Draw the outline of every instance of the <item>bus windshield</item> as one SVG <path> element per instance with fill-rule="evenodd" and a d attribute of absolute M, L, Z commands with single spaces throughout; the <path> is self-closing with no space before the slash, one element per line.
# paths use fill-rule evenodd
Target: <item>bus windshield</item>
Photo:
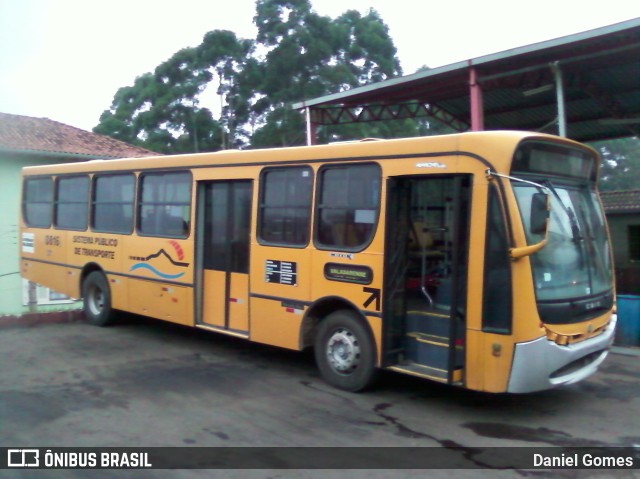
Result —
<path fill-rule="evenodd" d="M 611 253 L 604 216 L 593 184 L 586 175 L 581 178 L 556 177 L 550 180 L 554 175 L 536 175 L 535 180 L 545 185 L 551 193 L 551 206 L 548 241 L 547 245 L 531 257 L 535 290 L 541 315 L 546 322 L 555 323 L 583 320 L 610 304 L 610 299 L 600 301 L 596 298 L 611 294 L 612 276 Z M 513 181 L 513 187 L 523 221 L 528 244 L 533 244 L 542 240 L 542 236 L 531 231 L 530 212 L 534 194 L 539 193 L 539 189 L 533 186 Z M 584 306 L 573 314 L 565 315 L 556 307 L 563 303 L 570 309 L 575 301 L 585 301 Z M 545 305 L 557 305 L 553 310 L 554 314 L 545 316 Z"/>
<path fill-rule="evenodd" d="M 609 246 L 602 214 L 594 192 L 588 191 L 587 187 L 572 188 L 567 186 L 562 187 L 548 183 L 553 193 L 548 244 L 531 258 L 534 272 L 534 279 L 538 300 L 542 301 L 573 298 L 596 295 L 609 291 L 611 287 L 611 270 Z M 528 243 L 532 244 L 543 240 L 540 235 L 532 234 L 528 225 L 532 196 L 539 191 L 534 187 L 517 184 L 514 188 L 525 226 Z"/>

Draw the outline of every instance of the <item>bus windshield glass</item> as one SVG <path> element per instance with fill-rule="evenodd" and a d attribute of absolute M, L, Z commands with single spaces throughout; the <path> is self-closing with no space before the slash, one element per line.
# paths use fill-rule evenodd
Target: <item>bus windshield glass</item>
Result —
<path fill-rule="evenodd" d="M 533 175 L 531 169 L 527 172 L 514 172 L 514 175 L 531 179 L 547 187 L 551 195 L 551 206 L 548 241 L 547 245 L 531 257 L 536 295 L 539 305 L 560 303 L 593 298 L 611 293 L 612 277 L 611 253 L 604 216 L 595 191 L 594 183 L 590 180 L 595 159 L 576 161 L 580 157 L 574 151 L 564 147 L 569 152 L 565 160 L 571 167 L 554 166 L 546 175 L 538 167 Z M 533 196 L 540 191 L 537 187 L 513 181 L 513 186 L 529 245 L 543 240 L 542 235 L 532 232 L 529 222 Z M 588 302 L 596 310 L 606 306 L 607 301 L 601 302 Z M 585 310 L 573 320 L 585 319 L 590 313 Z M 556 147 L 554 154 L 556 163 L 563 163 Z M 554 322 L 567 320 L 567 316 L 550 320 Z M 529 153 L 536 151 L 528 145 Z"/>

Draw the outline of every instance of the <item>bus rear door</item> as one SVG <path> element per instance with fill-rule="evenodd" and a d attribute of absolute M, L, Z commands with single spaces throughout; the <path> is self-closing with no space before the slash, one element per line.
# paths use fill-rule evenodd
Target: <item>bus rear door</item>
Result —
<path fill-rule="evenodd" d="M 252 196 L 252 180 L 230 180 L 225 181 L 201 182 L 198 187 L 198 237 L 197 256 L 200 266 L 199 305 L 196 323 L 201 326 L 223 330 L 242 336 L 248 336 L 249 326 L 248 312 L 250 235 Z"/>

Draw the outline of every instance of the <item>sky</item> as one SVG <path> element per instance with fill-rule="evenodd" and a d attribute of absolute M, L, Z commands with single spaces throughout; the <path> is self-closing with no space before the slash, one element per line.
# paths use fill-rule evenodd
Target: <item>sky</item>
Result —
<path fill-rule="evenodd" d="M 47 118 L 88 130 L 97 125 L 102 112 L 109 107 L 118 88 L 133 84 L 136 77 L 153 70 L 180 49 L 199 45 L 206 32 L 218 29 L 232 30 L 241 38 L 255 38 L 255 0 L 0 0 L 0 112 Z M 376 9 L 388 27 L 405 75 L 425 65 L 432 68 L 593 29 L 640 17 L 640 4 L 631 0 L 537 0 L 533 2 L 505 0 L 311 0 L 315 12 L 335 18 L 351 8 L 366 13 L 370 7 Z"/>

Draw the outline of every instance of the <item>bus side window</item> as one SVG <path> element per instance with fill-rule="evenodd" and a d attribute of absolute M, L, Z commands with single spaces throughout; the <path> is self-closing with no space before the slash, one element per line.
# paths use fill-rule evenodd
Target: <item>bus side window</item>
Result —
<path fill-rule="evenodd" d="M 88 175 L 83 176 L 59 177 L 56 182 L 55 225 L 56 229 L 62 229 L 83 231 L 87 229 L 88 221 L 90 182 Z"/>
<path fill-rule="evenodd" d="M 496 187 L 491 184 L 489 196 L 485 248 L 485 264 L 483 302 L 483 331 L 507 334 L 511 334 L 512 324 L 511 310 L 512 306 L 511 295 L 511 265 L 508 251 L 509 247 L 505 219 Z"/>
<path fill-rule="evenodd" d="M 261 190 L 260 194 L 258 240 L 264 244 L 276 244 L 284 246 L 295 246 L 302 247 L 308 245 L 310 224 L 313 175 L 310 167 L 304 166 L 302 167 L 290 167 L 268 168 L 264 170 L 261 176 Z"/>
<path fill-rule="evenodd" d="M 92 227 L 94 231 L 124 234 L 130 234 L 133 229 L 133 217 L 135 182 L 135 175 L 127 173 L 128 174 L 103 174 L 94 176 L 93 202 L 92 213 Z"/>
<path fill-rule="evenodd" d="M 316 232 L 315 241 L 318 246 L 325 249 L 334 249 L 354 251 L 364 249 L 373 238 L 376 228 L 380 199 L 380 169 L 377 164 L 331 165 L 321 169 L 316 216 Z"/>
<path fill-rule="evenodd" d="M 189 223 L 191 203 L 191 176 L 189 172 L 145 173 L 140 176 L 140 186 L 138 212 L 138 229 L 141 234 L 152 236 L 186 238 L 189 234 Z"/>
<path fill-rule="evenodd" d="M 23 217 L 26 224 L 31 227 L 42 227 L 47 228 L 51 226 L 52 218 L 53 192 L 53 179 L 49 177 L 44 178 L 40 178 L 26 179 L 23 187 Z"/>

